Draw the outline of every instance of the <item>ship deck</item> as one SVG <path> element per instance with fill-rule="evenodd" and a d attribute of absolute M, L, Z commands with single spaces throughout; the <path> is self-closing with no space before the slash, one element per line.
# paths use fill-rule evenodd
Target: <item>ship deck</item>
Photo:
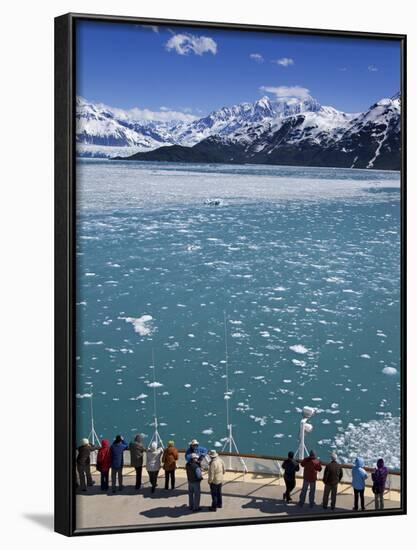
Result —
<path fill-rule="evenodd" d="M 151 494 L 146 470 L 143 471 L 143 485 L 140 491 L 134 489 L 135 477 L 134 468 L 124 467 L 124 489 L 115 493 L 101 491 L 99 475 L 93 473 L 95 485 L 88 488 L 87 492 L 76 492 L 76 530 L 99 528 L 124 527 L 146 528 L 205 522 L 221 522 L 246 519 L 256 519 L 290 518 L 295 516 L 329 514 L 341 515 L 348 512 L 352 513 L 353 501 L 353 493 L 350 483 L 340 483 L 335 510 L 324 510 L 321 505 L 323 494 L 323 482 L 318 480 L 316 489 L 315 506 L 310 508 L 307 499 L 303 508 L 297 506 L 302 480 L 297 478 L 297 485 L 293 492 L 293 503 L 285 504 L 282 499 L 285 486 L 283 479 L 269 474 L 226 472 L 223 488 L 223 508 L 211 513 L 208 508 L 211 503 L 209 487 L 206 479 L 202 480 L 201 512 L 191 512 L 188 508 L 188 497 L 186 476 L 184 468 L 178 468 L 176 474 L 176 488 L 172 490 L 164 490 L 164 473 L 161 469 L 155 494 Z M 399 490 L 388 490 L 385 495 L 385 510 L 399 510 L 401 505 Z M 365 490 L 365 500 L 366 512 L 375 510 L 374 495 L 368 486 Z"/>

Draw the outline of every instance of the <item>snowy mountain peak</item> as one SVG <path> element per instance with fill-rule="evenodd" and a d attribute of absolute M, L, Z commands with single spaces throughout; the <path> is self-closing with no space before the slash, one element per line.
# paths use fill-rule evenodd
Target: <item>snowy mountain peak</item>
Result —
<path fill-rule="evenodd" d="M 77 97 L 76 127 L 77 153 L 82 156 L 127 156 L 135 153 L 151 151 L 173 145 L 187 148 L 201 143 L 202 148 L 208 147 L 216 149 L 216 158 L 222 158 L 221 147 L 233 149 L 232 159 L 237 160 L 236 151 L 240 148 L 246 152 L 242 158 L 246 161 L 255 157 L 263 162 L 295 162 L 293 158 L 280 159 L 286 146 L 298 151 L 297 157 L 307 159 L 308 155 L 314 154 L 314 162 L 328 162 L 324 159 L 320 161 L 318 151 L 326 152 L 332 164 L 345 163 L 358 168 L 360 161 L 364 167 L 397 166 L 395 154 L 400 128 L 400 93 L 392 97 L 381 99 L 364 112 L 352 114 L 342 112 L 331 106 L 322 106 L 314 97 L 273 97 L 265 95 L 253 102 L 244 102 L 222 107 L 201 118 L 188 120 L 155 119 L 155 114 L 160 117 L 162 113 L 152 113 L 146 110 L 133 109 L 128 111 L 90 102 L 82 97 Z M 373 155 L 362 161 L 352 156 L 360 141 L 361 147 L 365 142 L 375 148 Z M 169 155 L 165 150 L 165 160 Z"/>
<path fill-rule="evenodd" d="M 287 98 L 277 98 L 272 101 L 272 106 L 275 113 L 279 116 L 290 116 L 304 113 L 305 112 L 316 112 L 320 110 L 321 106 L 319 102 L 315 99 L 308 95 L 306 98 L 291 97 Z"/>
<path fill-rule="evenodd" d="M 268 110 L 272 108 L 270 99 L 268 96 L 264 96 L 257 100 L 254 105 L 258 108 Z"/>

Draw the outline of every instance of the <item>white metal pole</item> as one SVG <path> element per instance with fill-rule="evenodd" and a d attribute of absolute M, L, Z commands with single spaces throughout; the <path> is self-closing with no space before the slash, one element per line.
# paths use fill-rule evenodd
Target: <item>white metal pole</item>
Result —
<path fill-rule="evenodd" d="M 230 398 L 229 391 L 229 386 L 228 357 L 228 353 L 227 330 L 227 319 L 226 312 L 224 309 L 224 330 L 225 352 L 225 371 L 226 379 L 225 377 L 226 385 L 226 391 L 225 395 L 226 405 L 226 422 L 228 433 L 228 441 L 229 461 L 229 470 L 232 466 L 232 459 L 231 455 L 232 451 L 232 427 L 230 422 L 229 399 Z"/>
<path fill-rule="evenodd" d="M 229 424 L 229 453 L 231 453 L 232 453 L 232 443 L 233 439 L 232 432 L 232 426 L 233 425 Z M 231 454 L 229 456 L 229 468 L 231 471 L 232 465 L 232 458 Z"/>
<path fill-rule="evenodd" d="M 299 440 L 300 438 L 299 447 L 299 459 L 302 460 L 304 459 L 305 439 L 305 425 L 306 419 L 302 418 L 300 424 L 300 435 Z"/>
<path fill-rule="evenodd" d="M 225 349 L 225 363 L 226 385 L 226 392 L 225 396 L 226 402 L 226 418 L 227 428 L 229 429 L 230 422 L 229 413 L 229 397 L 230 399 L 229 390 L 229 380 L 228 375 L 229 377 L 228 366 L 228 353 L 227 330 L 227 321 L 226 312 L 224 309 L 224 327 Z"/>
<path fill-rule="evenodd" d="M 150 444 L 154 441 L 159 445 L 163 447 L 163 442 L 159 434 L 158 430 L 157 407 L 157 403 L 156 384 L 155 386 L 156 379 L 156 375 L 155 370 L 156 370 L 154 354 L 154 350 L 152 347 L 152 358 L 153 380 L 153 401 L 154 409 L 153 413 L 154 419 L 154 433 L 151 439 Z"/>

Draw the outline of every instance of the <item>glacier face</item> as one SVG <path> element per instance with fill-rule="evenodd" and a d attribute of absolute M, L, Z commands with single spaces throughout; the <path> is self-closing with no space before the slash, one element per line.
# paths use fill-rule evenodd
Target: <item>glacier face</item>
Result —
<path fill-rule="evenodd" d="M 77 97 L 76 129 L 77 151 L 78 156 L 122 157 L 141 160 L 164 160 L 188 162 L 248 162 L 270 164 L 307 165 L 364 168 L 400 169 L 400 121 L 401 101 L 399 93 L 390 98 L 382 99 L 373 105 L 364 113 L 351 114 L 342 112 L 330 106 L 322 106 L 313 98 L 283 98 L 271 99 L 267 95 L 252 103 L 246 102 L 218 109 L 201 118 L 154 120 L 135 115 L 131 112 L 92 103 Z"/>
<path fill-rule="evenodd" d="M 134 147 L 138 150 L 146 150 L 153 149 L 168 143 L 173 143 L 172 132 L 175 127 L 181 126 L 182 122 L 176 120 L 174 124 L 170 121 L 138 120 L 132 113 L 119 109 L 114 109 L 105 105 L 90 103 L 83 98 L 76 97 L 76 138 L 77 144 L 90 145 L 105 147 Z"/>

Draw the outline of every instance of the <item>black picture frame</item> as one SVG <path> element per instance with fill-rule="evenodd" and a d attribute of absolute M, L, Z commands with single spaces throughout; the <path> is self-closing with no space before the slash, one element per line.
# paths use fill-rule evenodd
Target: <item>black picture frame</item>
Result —
<path fill-rule="evenodd" d="M 358 517 L 355 513 L 307 515 L 300 517 L 272 517 L 209 522 L 179 522 L 174 525 L 165 525 L 114 527 L 77 530 L 75 523 L 75 499 L 74 490 L 75 468 L 75 370 L 74 366 L 75 352 L 75 229 L 76 182 L 75 175 L 75 29 L 77 22 L 86 20 L 149 25 L 168 25 L 233 30 L 255 31 L 301 35 L 315 35 L 327 37 L 349 37 L 379 39 L 385 41 L 395 40 L 401 43 L 401 260 L 401 336 L 401 505 L 398 509 L 379 511 L 378 516 L 389 515 L 402 515 L 407 513 L 406 473 L 407 469 L 406 414 L 407 401 L 406 348 L 406 127 L 407 98 L 406 91 L 407 35 L 366 32 L 345 31 L 227 23 L 69 13 L 55 18 L 55 386 L 55 531 L 66 536 L 179 529 L 217 526 L 323 520 Z M 374 512 L 363 512 L 360 517 L 376 516 Z"/>

